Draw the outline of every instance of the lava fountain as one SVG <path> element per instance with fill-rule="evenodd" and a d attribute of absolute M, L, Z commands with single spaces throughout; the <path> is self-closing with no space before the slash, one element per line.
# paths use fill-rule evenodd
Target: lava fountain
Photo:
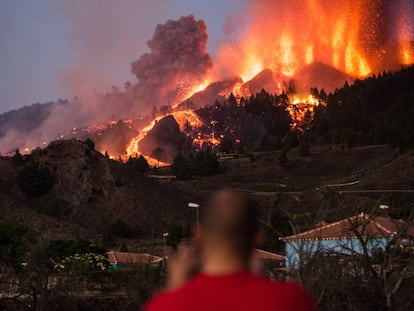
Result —
<path fill-rule="evenodd" d="M 294 0 L 288 1 L 258 0 L 252 2 L 248 15 L 250 23 L 246 28 L 241 39 L 235 43 L 224 43 L 218 55 L 216 63 L 222 70 L 240 75 L 244 78 L 250 78 L 264 68 L 292 77 L 305 65 L 318 62 L 331 66 L 353 77 L 364 77 L 370 74 L 396 68 L 400 64 L 410 64 L 414 62 L 411 42 L 413 35 L 413 5 L 411 0 L 334 0 L 330 1 L 318 0 Z"/>

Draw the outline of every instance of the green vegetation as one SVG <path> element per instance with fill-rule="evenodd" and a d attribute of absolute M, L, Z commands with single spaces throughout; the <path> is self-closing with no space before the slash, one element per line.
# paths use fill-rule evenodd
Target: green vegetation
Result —
<path fill-rule="evenodd" d="M 24 167 L 20 170 L 17 177 L 17 181 L 19 186 L 22 191 L 26 193 L 28 197 L 32 198 L 36 198 L 41 196 L 49 191 L 53 186 L 55 181 L 53 175 L 50 170 L 46 167 L 41 167 L 37 165 L 32 164 Z"/>
<path fill-rule="evenodd" d="M 88 253 L 80 254 L 76 253 L 76 254 L 66 257 L 53 266 L 56 271 L 71 274 L 78 274 L 80 275 L 89 273 L 109 270 L 111 266 L 109 262 L 105 256 L 99 254 L 93 253 Z"/>
<path fill-rule="evenodd" d="M 52 258 L 57 261 L 77 254 L 83 254 L 92 253 L 104 255 L 107 251 L 103 248 L 98 246 L 94 246 L 90 241 L 84 240 L 64 240 L 58 239 L 60 240 L 53 240 L 49 242 L 45 249 L 45 255 L 50 258 Z"/>

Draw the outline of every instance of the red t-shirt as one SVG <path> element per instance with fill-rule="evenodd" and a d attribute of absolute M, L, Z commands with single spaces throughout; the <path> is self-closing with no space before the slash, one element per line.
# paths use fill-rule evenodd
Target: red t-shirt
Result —
<path fill-rule="evenodd" d="M 159 294 L 151 300 L 145 309 L 147 311 L 175 310 L 185 311 L 189 310 L 194 311 L 230 311 L 234 310 L 241 311 L 253 310 L 268 311 L 288 310 L 297 311 L 315 311 L 316 309 L 312 301 L 306 292 L 297 285 L 290 283 L 273 283 L 263 278 L 255 276 L 248 272 L 240 272 L 221 276 L 210 276 L 203 274 L 198 275 L 183 287 L 177 290 L 171 291 L 166 291 Z"/>

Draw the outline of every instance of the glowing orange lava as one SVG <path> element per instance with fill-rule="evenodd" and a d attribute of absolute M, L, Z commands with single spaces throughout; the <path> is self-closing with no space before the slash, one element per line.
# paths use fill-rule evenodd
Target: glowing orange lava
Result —
<path fill-rule="evenodd" d="M 400 18 L 399 25 L 398 30 L 399 28 L 398 34 L 400 45 L 400 51 L 401 63 L 405 65 L 409 65 L 414 63 L 414 47 L 412 41 L 414 38 L 412 37 L 413 35 L 410 29 L 412 27 L 414 32 L 414 25 L 411 25 L 410 20 L 411 20 L 409 3 L 407 2 L 401 7 L 399 12 Z"/>
<path fill-rule="evenodd" d="M 127 154 L 124 158 L 124 160 L 131 156 L 136 156 L 141 155 L 139 144 L 142 139 L 153 129 L 157 122 L 169 115 L 173 116 L 176 121 L 179 125 L 180 131 L 185 132 L 189 126 L 193 132 L 204 125 L 204 124 L 198 115 L 194 111 L 190 110 L 184 110 L 182 111 L 178 111 L 159 116 L 154 119 L 148 125 L 141 129 L 138 136 L 132 139 L 127 149 Z M 204 142 L 209 143 L 215 145 L 219 144 L 219 140 L 215 139 L 213 133 L 212 137 L 203 137 L 200 135 L 194 139 L 193 143 L 201 147 Z M 147 155 L 143 155 L 151 166 L 167 166 L 170 164 L 165 162 L 161 162 Z"/>
<path fill-rule="evenodd" d="M 380 20 L 386 15 L 381 11 L 384 7 L 383 1 L 377 0 L 334 0 L 330 1 L 320 0 L 299 0 L 281 1 L 264 0 L 252 2 L 249 12 L 250 23 L 243 33 L 241 40 L 235 45 L 223 43 L 222 47 L 217 55 L 217 64 L 221 70 L 241 75 L 244 81 L 248 80 L 261 70 L 267 68 L 292 78 L 299 70 L 308 64 L 319 62 L 333 67 L 353 77 L 365 77 L 376 72 L 381 72 L 390 68 L 397 68 L 399 64 L 414 64 L 414 53 L 412 48 L 414 15 L 408 1 L 399 1 L 393 5 L 399 7 L 399 12 L 391 19 L 384 21 Z M 398 29 L 398 41 L 390 47 L 385 45 L 387 33 L 386 26 L 390 29 Z"/>
<path fill-rule="evenodd" d="M 302 126 L 308 116 L 309 120 L 313 120 L 315 107 L 326 104 L 317 99 L 311 95 L 301 97 L 299 96 L 294 96 L 290 101 L 290 105 L 286 108 L 289 113 L 292 120 L 291 129 L 297 129 L 302 130 Z"/>

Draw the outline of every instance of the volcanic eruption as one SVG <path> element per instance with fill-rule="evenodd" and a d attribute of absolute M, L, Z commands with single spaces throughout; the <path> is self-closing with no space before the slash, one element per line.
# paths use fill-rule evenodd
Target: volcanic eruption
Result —
<path fill-rule="evenodd" d="M 291 116 L 291 127 L 296 128 L 308 111 L 312 114 L 314 106 L 322 103 L 308 94 L 310 87 L 324 88 L 329 93 L 345 83 L 387 70 L 394 70 L 414 63 L 413 35 L 414 31 L 414 4 L 412 0 L 293 0 L 289 1 L 257 0 L 251 1 L 244 15 L 244 22 L 233 21 L 227 29 L 230 39 L 222 43 L 214 59 L 208 54 L 206 46 L 208 40 L 207 27 L 204 21 L 187 16 L 158 25 L 153 36 L 147 43 L 150 50 L 131 64 L 131 72 L 138 78 L 135 84 L 130 83 L 124 92 L 116 92 L 110 96 L 110 100 L 102 99 L 102 105 L 115 115 L 119 115 L 116 108 L 122 106 L 130 115 L 129 119 L 135 119 L 138 114 L 144 115 L 153 109 L 152 119 L 142 117 L 137 121 L 128 122 L 128 128 L 137 133 L 119 154 L 111 154 L 123 158 L 143 154 L 153 163 L 170 162 L 173 157 L 181 152 L 182 146 L 187 146 L 189 141 L 196 149 L 200 149 L 204 143 L 214 147 L 220 143 L 221 137 L 216 135 L 215 126 L 218 120 L 201 118 L 195 109 L 230 99 L 238 101 L 243 98 L 248 98 L 264 89 L 270 93 L 280 95 L 289 94 L 290 101 L 286 108 Z M 154 160 L 150 156 L 161 149 L 168 151 Z M 285 98 L 275 99 L 275 105 L 284 105 Z M 106 141 L 97 146 L 108 146 L 112 142 Z M 167 131 L 172 135 L 163 135 Z M 238 33 L 234 37 L 231 32 Z"/>
<path fill-rule="evenodd" d="M 247 97 L 258 92 L 263 88 L 270 92 L 280 93 L 286 91 L 290 82 L 294 81 L 296 90 L 301 96 L 292 96 L 289 112 L 293 120 L 293 127 L 302 119 L 308 110 L 312 113 L 314 105 L 321 104 L 308 94 L 310 87 L 315 86 L 331 91 L 343 84 L 346 80 L 350 81 L 386 70 L 395 69 L 402 65 L 414 63 L 411 36 L 413 29 L 413 1 L 401 0 L 396 1 L 384 0 L 332 1 L 308 0 L 277 1 L 269 0 L 253 1 L 247 12 L 249 23 L 236 42 L 223 43 L 215 61 L 215 67 L 209 73 L 208 80 L 219 80 L 218 75 L 224 73 L 230 76 L 240 76 L 239 80 L 227 80 L 234 82 L 225 84 L 215 83 L 216 93 L 211 93 L 211 87 L 192 96 L 189 101 L 193 103 L 213 104 L 213 100 L 222 100 L 232 94 Z M 138 144 L 140 137 L 132 141 L 128 148 L 128 153 L 139 153 Z"/>
<path fill-rule="evenodd" d="M 275 72 L 279 72 L 289 77 L 294 77 L 297 72 L 306 65 L 319 62 L 337 69 L 353 77 L 364 77 L 370 74 L 387 69 L 393 69 L 400 64 L 411 64 L 414 60 L 410 44 L 413 28 L 413 2 L 409 0 L 335 0 L 329 1 L 309 0 L 276 1 L 268 0 L 254 1 L 248 12 L 250 23 L 242 38 L 235 43 L 228 43 L 224 44 L 218 56 L 218 64 L 228 70 L 238 72 L 245 80 L 251 78 L 262 69 L 267 68 Z"/>

